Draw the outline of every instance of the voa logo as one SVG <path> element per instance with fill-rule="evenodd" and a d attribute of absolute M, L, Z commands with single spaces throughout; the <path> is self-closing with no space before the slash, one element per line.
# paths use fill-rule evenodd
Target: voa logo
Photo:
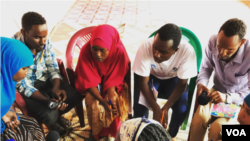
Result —
<path fill-rule="evenodd" d="M 250 125 L 222 125 L 222 141 L 236 140 L 239 141 L 250 141 Z"/>
<path fill-rule="evenodd" d="M 229 136 L 233 135 L 234 136 L 246 136 L 246 134 L 244 130 L 245 129 L 238 130 L 240 129 L 226 129 L 227 135 Z"/>

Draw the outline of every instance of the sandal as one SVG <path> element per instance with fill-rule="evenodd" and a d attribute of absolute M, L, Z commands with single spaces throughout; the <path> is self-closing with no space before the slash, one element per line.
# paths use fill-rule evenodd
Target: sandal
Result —
<path fill-rule="evenodd" d="M 65 129 L 72 127 L 71 126 L 71 122 L 67 119 L 61 116 L 61 117 L 58 118 L 57 123 Z"/>

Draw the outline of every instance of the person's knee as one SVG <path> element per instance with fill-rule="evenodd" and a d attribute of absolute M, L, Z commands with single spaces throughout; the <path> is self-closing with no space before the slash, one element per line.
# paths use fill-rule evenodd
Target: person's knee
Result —
<path fill-rule="evenodd" d="M 172 107 L 173 112 L 180 114 L 187 114 L 188 109 L 188 105 L 184 103 L 179 104 L 181 103 L 179 103 L 177 104 Z"/>
<path fill-rule="evenodd" d="M 217 139 L 215 140 L 220 139 L 221 139 L 221 135 L 222 125 L 221 124 L 217 122 L 212 122 L 214 123 L 210 124 L 210 128 L 208 129 L 209 133 L 208 134 L 209 138 L 214 140 Z"/>
<path fill-rule="evenodd" d="M 191 126 L 195 127 L 199 126 L 204 128 L 204 129 L 208 128 L 206 126 L 206 122 L 207 122 L 205 117 L 201 115 L 196 113 L 195 115 L 194 113 L 194 116 L 191 122 Z"/>
<path fill-rule="evenodd" d="M 43 123 L 47 125 L 50 124 L 55 123 L 57 120 L 59 115 L 58 111 L 52 110 L 48 111 L 46 111 L 43 116 L 43 120 L 42 118 Z"/>

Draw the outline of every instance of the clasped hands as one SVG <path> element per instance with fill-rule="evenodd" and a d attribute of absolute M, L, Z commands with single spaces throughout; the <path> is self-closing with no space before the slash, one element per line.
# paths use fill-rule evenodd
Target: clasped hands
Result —
<path fill-rule="evenodd" d="M 108 96 L 107 96 L 101 101 L 100 102 L 104 107 L 106 111 L 107 111 L 110 116 L 112 115 L 110 114 L 112 110 L 113 119 L 114 118 L 119 117 L 121 115 L 120 112 L 119 100 L 117 96 L 116 95 L 115 97 L 116 93 L 108 93 Z M 109 98 L 111 101 L 111 107 L 110 109 Z"/>
<path fill-rule="evenodd" d="M 168 108 L 165 106 L 164 105 L 162 109 L 161 110 L 158 104 L 157 106 L 153 107 L 153 119 L 159 122 L 160 123 L 161 123 L 164 128 L 167 128 L 168 122 L 168 114 L 169 108 Z M 161 114 L 165 113 L 164 114 L 164 115 Z"/>

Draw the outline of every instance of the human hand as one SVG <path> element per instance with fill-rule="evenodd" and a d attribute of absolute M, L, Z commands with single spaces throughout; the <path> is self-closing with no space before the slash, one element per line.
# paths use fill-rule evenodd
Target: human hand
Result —
<path fill-rule="evenodd" d="M 214 91 L 210 93 L 207 95 L 209 97 L 210 101 L 213 101 L 211 102 L 216 104 L 221 102 L 225 102 L 226 100 L 226 94 L 222 93 L 218 91 Z"/>
<path fill-rule="evenodd" d="M 115 118 L 120 116 L 121 114 L 121 112 L 119 108 L 120 108 L 120 104 L 119 100 L 118 95 L 116 92 L 115 87 L 111 87 L 107 89 L 107 97 L 104 98 L 107 98 L 108 102 L 110 99 L 111 103 L 112 107 L 111 106 L 112 110 L 113 116 Z"/>
<path fill-rule="evenodd" d="M 54 104 L 59 102 L 60 104 L 57 105 L 54 109 L 54 110 L 58 110 L 63 111 L 68 107 L 68 104 L 64 103 L 63 101 L 59 101 L 53 98 L 54 99 L 50 99 L 49 98 L 48 105 L 52 103 L 52 102 L 56 102 Z"/>
<path fill-rule="evenodd" d="M 153 111 L 153 119 L 159 122 L 160 123 L 161 123 L 162 113 L 162 111 L 159 106 L 158 106 L 154 108 Z"/>
<path fill-rule="evenodd" d="M 15 128 L 19 125 L 20 125 L 20 121 L 19 123 L 18 118 L 15 112 L 9 111 L 2 117 L 2 119 L 7 126 L 7 127 L 11 129 L 15 132 L 16 132 Z"/>
<path fill-rule="evenodd" d="M 114 118 L 121 116 L 121 113 L 119 112 L 121 112 L 119 108 L 120 108 L 119 101 L 117 94 L 114 92 L 113 93 L 109 93 L 108 96 L 108 100 L 112 101 L 111 102 L 112 107 L 112 111 Z"/>
<path fill-rule="evenodd" d="M 208 93 L 210 93 L 210 90 L 205 86 L 201 84 L 198 84 L 197 89 L 197 95 L 196 93 L 197 97 L 201 95 L 199 94 L 203 93 L 201 92 L 204 91 Z"/>
<path fill-rule="evenodd" d="M 162 122 L 161 123 L 164 128 L 167 128 L 168 122 L 168 110 L 165 110 L 163 107 L 162 109 L 162 113 L 164 113 L 163 117 L 164 115 Z"/>
<path fill-rule="evenodd" d="M 100 104 L 102 104 L 107 112 L 110 114 L 110 113 L 112 110 L 110 107 L 108 99 L 104 99 L 100 101 Z"/>
<path fill-rule="evenodd" d="M 67 98 L 66 92 L 63 90 L 55 88 L 53 88 L 52 91 L 53 94 L 56 99 L 60 101 L 65 101 Z"/>

